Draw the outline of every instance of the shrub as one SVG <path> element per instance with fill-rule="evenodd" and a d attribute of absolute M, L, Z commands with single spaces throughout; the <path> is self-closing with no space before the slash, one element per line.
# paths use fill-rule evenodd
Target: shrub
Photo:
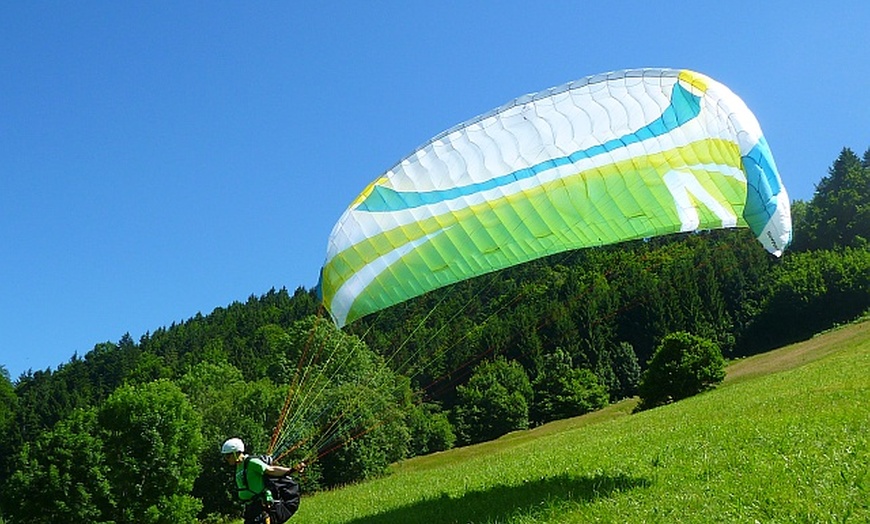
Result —
<path fill-rule="evenodd" d="M 494 439 L 511 431 L 528 428 L 529 418 L 529 405 L 532 395 L 532 388 L 524 370 L 516 361 L 509 362 L 502 357 L 490 362 L 485 362 L 478 366 L 467 384 L 457 388 L 458 403 L 453 412 L 457 437 L 462 444 L 475 443 Z"/>
<path fill-rule="evenodd" d="M 558 350 L 554 353 L 546 357 L 541 372 L 533 383 L 534 395 L 531 417 L 535 423 L 544 423 L 554 420 L 576 416 L 601 408 L 607 403 L 608 393 L 594 373 L 587 369 L 572 368 L 570 356 L 562 350 Z"/>
<path fill-rule="evenodd" d="M 648 369 L 644 373 L 639 386 L 639 392 L 641 399 L 641 409 L 646 409 L 692 396 L 713 387 L 725 378 L 725 362 L 719 347 L 711 341 L 685 332 L 678 332 L 666 336 L 656 350 L 649 363 Z"/>
<path fill-rule="evenodd" d="M 455 434 L 446 414 L 440 408 L 437 404 L 424 404 L 412 409 L 408 415 L 408 425 L 411 436 L 410 453 L 413 456 L 423 455 L 452 448 L 456 440 Z"/>

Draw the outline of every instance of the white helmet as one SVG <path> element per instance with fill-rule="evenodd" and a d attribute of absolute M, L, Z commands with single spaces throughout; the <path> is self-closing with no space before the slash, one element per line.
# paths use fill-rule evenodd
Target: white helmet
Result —
<path fill-rule="evenodd" d="M 231 438 L 223 443 L 221 450 L 221 454 L 227 454 L 239 452 L 244 452 L 245 447 L 243 441 L 238 438 Z"/>

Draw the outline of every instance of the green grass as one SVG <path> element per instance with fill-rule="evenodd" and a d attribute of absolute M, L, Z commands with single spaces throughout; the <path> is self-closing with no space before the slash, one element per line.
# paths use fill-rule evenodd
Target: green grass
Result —
<path fill-rule="evenodd" d="M 631 415 L 636 401 L 626 401 L 589 415 L 506 436 L 497 441 L 418 458 L 395 465 L 387 477 L 304 498 L 300 510 L 291 522 L 310 523 L 385 524 L 647 522 L 760 522 L 870 522 L 870 474 L 868 470 L 868 432 L 870 428 L 870 322 L 864 322 L 824 334 L 807 342 L 733 363 L 725 382 L 718 389 L 668 406 Z"/>

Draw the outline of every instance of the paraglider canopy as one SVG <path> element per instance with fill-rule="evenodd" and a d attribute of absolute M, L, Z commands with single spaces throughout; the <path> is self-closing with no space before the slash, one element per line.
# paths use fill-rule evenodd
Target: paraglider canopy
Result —
<path fill-rule="evenodd" d="M 791 240 L 791 221 L 788 196 L 758 122 L 741 99 L 723 85 L 697 72 L 672 69 L 635 69 L 599 75 L 523 97 L 448 130 L 425 143 L 370 184 L 351 204 L 332 230 L 318 288 L 324 304 L 338 326 L 439 287 L 558 252 L 680 232 L 721 228 L 748 227 L 767 250 L 779 257 Z"/>

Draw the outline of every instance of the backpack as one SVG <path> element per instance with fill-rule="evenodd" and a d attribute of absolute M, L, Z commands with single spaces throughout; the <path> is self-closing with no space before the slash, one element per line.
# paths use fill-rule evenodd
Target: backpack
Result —
<path fill-rule="evenodd" d="M 264 485 L 272 494 L 273 502 L 266 507 L 272 524 L 284 524 L 298 509 L 301 495 L 299 485 L 292 477 L 290 473 L 278 477 L 264 476 Z M 242 477 L 248 490 L 247 467 L 252 457 L 248 456 L 244 460 Z M 267 465 L 272 465 L 273 459 L 270 455 L 261 455 L 256 457 Z"/>

